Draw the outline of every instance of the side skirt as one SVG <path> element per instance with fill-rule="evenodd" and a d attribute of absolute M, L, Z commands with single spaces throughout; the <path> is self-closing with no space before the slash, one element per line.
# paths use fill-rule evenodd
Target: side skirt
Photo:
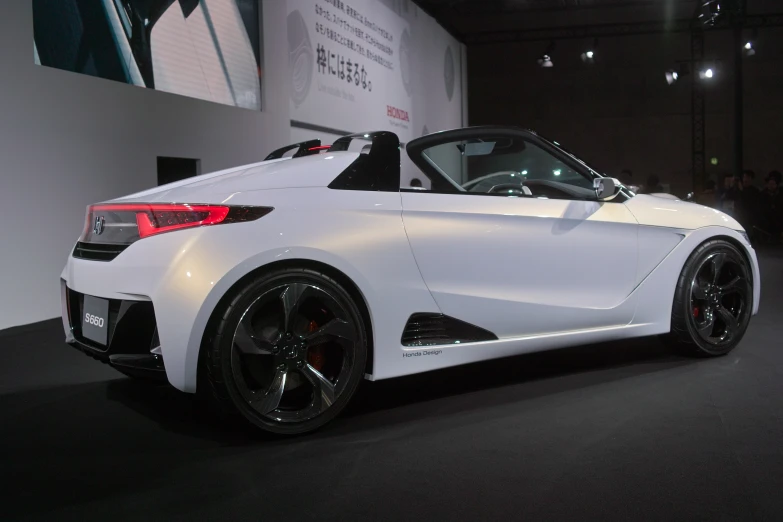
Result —
<path fill-rule="evenodd" d="M 366 376 L 372 380 L 379 380 L 429 371 L 482 361 L 536 352 L 609 341 L 668 333 L 670 324 L 645 323 L 644 324 L 624 325 L 542 334 L 520 337 L 461 343 L 420 346 L 400 346 L 395 355 L 393 347 L 388 347 L 389 352 L 380 357 L 384 360 L 376 365 L 372 376 Z"/>

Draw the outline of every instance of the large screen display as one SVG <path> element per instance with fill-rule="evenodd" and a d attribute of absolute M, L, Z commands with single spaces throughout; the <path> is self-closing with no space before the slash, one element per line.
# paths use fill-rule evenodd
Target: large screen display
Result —
<path fill-rule="evenodd" d="M 261 110 L 259 0 L 33 0 L 35 60 L 37 64 L 233 106 Z"/>

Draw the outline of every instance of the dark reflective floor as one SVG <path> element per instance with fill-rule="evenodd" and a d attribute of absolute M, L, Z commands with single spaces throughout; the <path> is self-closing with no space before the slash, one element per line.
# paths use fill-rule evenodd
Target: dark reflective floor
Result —
<path fill-rule="evenodd" d="M 193 398 L 168 388 L 139 384 L 65 346 L 58 321 L 0 333 L 0 520 L 495 520 L 783 520 L 783 252 L 764 252 L 761 256 L 763 278 L 762 309 L 738 349 L 724 359 L 692 360 L 673 355 L 655 339 L 605 344 L 513 358 L 364 385 L 346 413 L 325 430 L 295 439 L 265 439 L 202 411 Z"/>

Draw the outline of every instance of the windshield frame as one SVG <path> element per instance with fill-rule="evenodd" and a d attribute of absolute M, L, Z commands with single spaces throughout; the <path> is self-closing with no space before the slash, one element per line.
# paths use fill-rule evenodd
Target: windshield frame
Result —
<path fill-rule="evenodd" d="M 585 161 L 576 155 L 568 149 L 557 142 L 539 134 L 531 130 L 530 132 L 534 133 L 543 141 L 567 155 L 588 169 L 595 175 L 599 177 L 612 177 L 598 171 Z M 622 190 L 628 198 L 636 196 L 636 193 L 631 188 L 621 182 L 617 178 L 613 178 L 618 182 Z"/>

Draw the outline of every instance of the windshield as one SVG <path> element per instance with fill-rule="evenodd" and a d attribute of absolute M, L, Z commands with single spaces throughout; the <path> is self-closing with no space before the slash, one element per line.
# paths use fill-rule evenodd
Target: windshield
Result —
<path fill-rule="evenodd" d="M 457 140 L 438 144 L 422 150 L 422 156 L 430 165 L 455 183 L 472 192 L 494 192 L 493 187 L 497 188 L 512 185 L 517 186 L 533 180 L 547 180 L 555 183 L 575 185 L 592 191 L 592 178 L 588 178 L 570 167 L 548 151 L 521 137 L 507 136 L 484 136 L 486 137 Z"/>
<path fill-rule="evenodd" d="M 596 169 L 562 145 L 539 134 L 537 134 L 538 137 L 569 156 L 590 170 L 594 174 L 601 177 L 608 177 L 607 175 Z M 621 183 L 626 196 L 631 197 L 635 196 L 636 187 L 630 187 Z"/>
<path fill-rule="evenodd" d="M 552 146 L 558 149 L 589 169 L 595 174 L 602 177 L 606 177 L 606 175 L 601 173 L 601 171 L 594 168 L 580 157 L 575 154 L 565 147 L 559 143 L 537 133 L 536 134 L 538 137 Z"/>

